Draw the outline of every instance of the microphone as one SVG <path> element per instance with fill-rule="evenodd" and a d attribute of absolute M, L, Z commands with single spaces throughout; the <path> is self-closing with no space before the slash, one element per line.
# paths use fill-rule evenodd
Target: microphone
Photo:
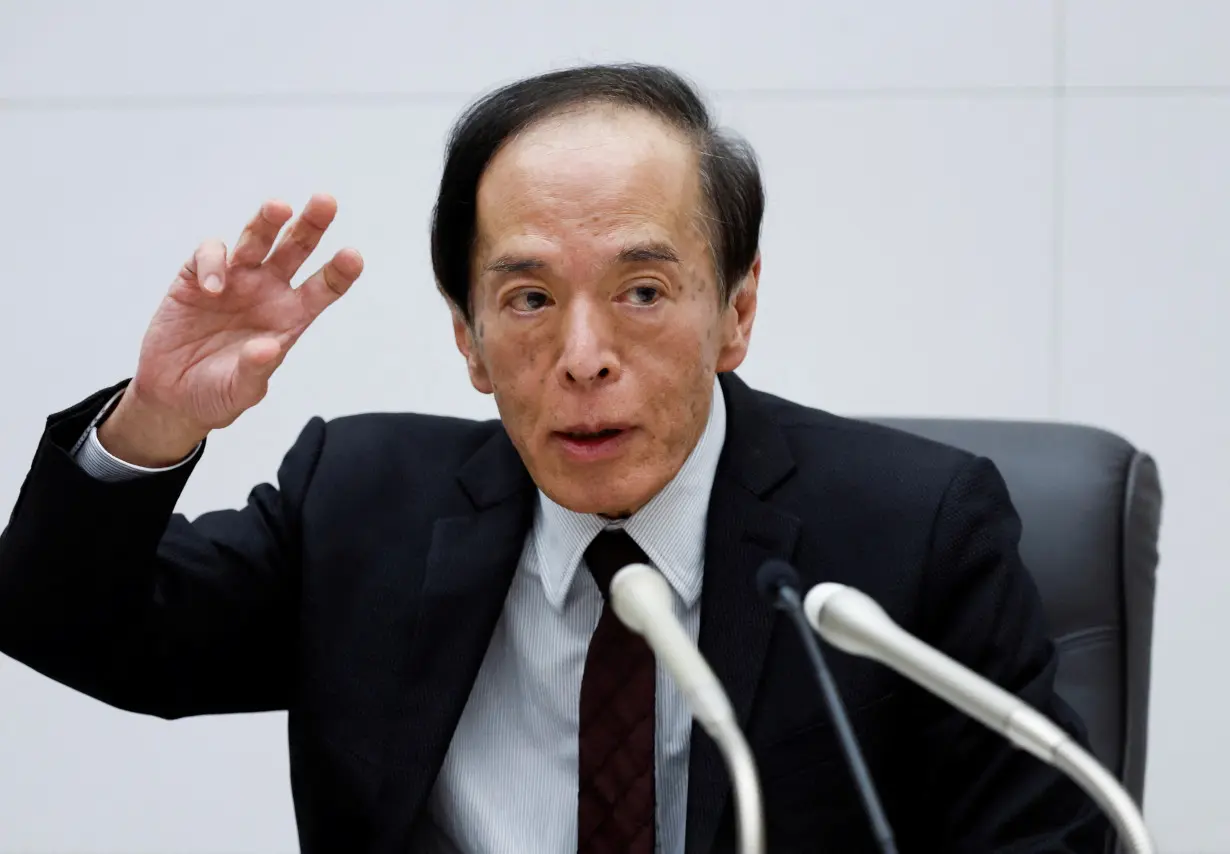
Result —
<path fill-rule="evenodd" d="M 804 609 L 811 626 L 829 643 L 849 653 L 881 662 L 1068 776 L 1085 790 L 1110 817 L 1126 847 L 1136 854 L 1154 854 L 1155 847 L 1138 808 L 1116 779 L 1094 758 L 1073 741 L 1065 731 L 1017 697 L 906 632 L 895 623 L 873 599 L 852 588 L 833 583 L 822 583 L 812 588 L 805 597 Z"/>
<path fill-rule="evenodd" d="M 739 727 L 734 711 L 722 686 L 676 617 L 673 608 L 673 593 L 664 577 L 656 570 L 644 564 L 630 564 L 614 574 L 610 588 L 610 603 L 619 619 L 627 628 L 643 637 L 689 701 L 693 715 L 722 751 L 731 778 L 736 801 L 740 850 L 746 854 L 763 854 L 765 846 L 760 784 L 753 756 Z"/>
<path fill-rule="evenodd" d="M 783 560 L 773 559 L 763 564 L 757 574 L 757 589 L 763 598 L 788 615 L 795 626 L 806 650 L 839 738 L 840 743 L 880 849 L 885 854 L 896 854 L 895 839 L 879 799 L 836 685 L 804 614 L 798 575 L 792 566 Z"/>

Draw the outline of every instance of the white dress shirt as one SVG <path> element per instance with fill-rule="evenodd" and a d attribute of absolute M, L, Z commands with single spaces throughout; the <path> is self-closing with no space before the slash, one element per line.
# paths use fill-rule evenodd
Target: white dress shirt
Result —
<path fill-rule="evenodd" d="M 430 797 L 430 819 L 415 849 L 450 854 L 575 853 L 577 835 L 579 696 L 588 644 L 603 609 L 602 595 L 583 564 L 583 551 L 603 528 L 622 526 L 663 574 L 676 594 L 675 611 L 693 641 L 698 638 L 706 524 L 709 499 L 726 432 L 725 404 L 719 383 L 715 382 L 709 419 L 701 438 L 674 479 L 646 505 L 626 520 L 611 523 L 600 516 L 570 512 L 542 494 L 502 613 Z M 682 854 L 684 847 L 691 718 L 687 702 L 660 665 L 656 677 L 656 752 L 657 850 L 665 854 Z M 101 447 L 93 425 L 75 451 L 77 462 L 91 475 L 111 481 L 153 472 L 120 462 Z"/>

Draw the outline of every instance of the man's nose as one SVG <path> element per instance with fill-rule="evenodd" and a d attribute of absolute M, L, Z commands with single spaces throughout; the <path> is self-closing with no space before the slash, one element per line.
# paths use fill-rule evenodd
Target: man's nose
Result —
<path fill-rule="evenodd" d="M 564 337 L 560 368 L 561 382 L 567 386 L 586 387 L 614 381 L 619 376 L 619 365 L 614 346 L 612 323 L 599 308 L 586 299 L 572 300 L 565 313 L 562 333 Z"/>

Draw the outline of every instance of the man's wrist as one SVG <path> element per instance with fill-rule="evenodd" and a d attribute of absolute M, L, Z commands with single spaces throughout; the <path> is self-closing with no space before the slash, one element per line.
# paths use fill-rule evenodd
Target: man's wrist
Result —
<path fill-rule="evenodd" d="M 175 466 L 189 457 L 206 437 L 207 432 L 189 425 L 172 415 L 141 403 L 127 389 L 112 412 L 97 427 L 97 438 L 103 449 L 117 460 L 145 469 L 157 469 Z"/>

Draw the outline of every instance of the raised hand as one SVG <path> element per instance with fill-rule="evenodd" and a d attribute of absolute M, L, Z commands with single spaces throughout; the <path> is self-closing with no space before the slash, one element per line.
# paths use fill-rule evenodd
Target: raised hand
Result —
<path fill-rule="evenodd" d="M 279 241 L 278 236 L 293 214 L 288 204 L 268 200 L 243 231 L 230 256 L 221 241 L 202 242 L 177 275 L 145 334 L 135 375 L 114 413 L 99 427 L 99 440 L 113 455 L 137 465 L 164 466 L 185 457 L 211 430 L 227 426 L 266 395 L 270 377 L 311 322 L 350 288 L 363 269 L 358 251 L 345 248 L 296 288 L 291 282 L 334 218 L 338 206 L 330 196 L 315 195 Z"/>

